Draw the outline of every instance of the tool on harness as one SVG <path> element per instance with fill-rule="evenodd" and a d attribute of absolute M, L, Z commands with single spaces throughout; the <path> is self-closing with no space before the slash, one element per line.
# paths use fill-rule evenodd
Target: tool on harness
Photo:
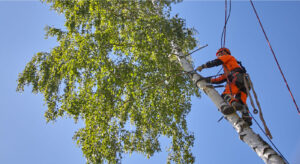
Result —
<path fill-rule="evenodd" d="M 254 114 L 258 114 L 258 110 L 254 108 L 253 111 Z"/>

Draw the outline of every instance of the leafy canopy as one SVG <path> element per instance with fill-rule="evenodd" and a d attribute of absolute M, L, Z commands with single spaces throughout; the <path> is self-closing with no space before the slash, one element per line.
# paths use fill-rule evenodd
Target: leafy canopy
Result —
<path fill-rule="evenodd" d="M 53 27 L 46 27 L 47 37 L 56 37 L 59 44 L 49 52 L 38 52 L 26 66 L 24 70 L 19 76 L 17 91 L 23 91 L 25 85 L 32 85 L 32 93 L 42 93 L 48 109 L 45 113 L 47 121 L 54 121 L 59 117 L 72 117 L 76 121 L 81 118 L 86 126 L 75 133 L 74 138 L 82 149 L 88 163 L 121 163 L 122 153 L 131 153 L 135 151 L 150 157 L 156 152 L 161 152 L 159 136 L 168 136 L 171 140 L 168 162 L 173 161 L 177 163 L 194 163 L 194 158 L 191 152 L 194 140 L 193 134 L 187 130 L 186 116 L 189 112 L 191 107 L 191 96 L 198 93 L 189 78 L 181 73 L 182 69 L 172 52 L 171 43 L 179 45 L 182 52 L 186 53 L 196 46 L 196 41 L 192 36 L 195 30 L 186 28 L 184 20 L 177 17 L 170 17 L 171 3 L 176 3 L 176 0 L 162 0 L 154 3 L 149 0 L 78 0 L 74 1 L 66 0 L 43 0 L 55 11 L 65 15 L 65 28 L 61 29 Z"/>

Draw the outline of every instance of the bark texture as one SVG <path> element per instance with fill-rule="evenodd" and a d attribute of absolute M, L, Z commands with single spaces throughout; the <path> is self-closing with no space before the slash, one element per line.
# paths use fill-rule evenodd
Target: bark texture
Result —
<path fill-rule="evenodd" d="M 239 138 L 244 142 L 249 145 L 266 164 L 284 164 L 286 163 L 280 155 L 267 143 L 247 125 L 248 124 L 235 113 L 228 115 L 224 115 L 224 118 L 232 125 L 239 135 Z M 184 70 L 184 71 L 188 72 L 190 76 L 194 82 L 197 86 L 199 88 L 210 98 L 220 111 L 222 108 L 226 108 L 230 107 L 223 99 L 215 89 L 211 85 L 207 83 L 203 80 L 198 81 L 204 77 L 195 72 L 193 66 L 186 58 L 178 49 L 176 45 L 173 45 L 174 54 L 178 55 L 178 59 Z"/>
<path fill-rule="evenodd" d="M 282 157 L 267 143 L 257 134 L 248 126 L 248 124 L 235 113 L 228 115 L 224 115 L 224 117 L 233 127 L 237 132 L 239 134 L 239 138 L 244 142 L 249 145 L 249 147 L 253 149 L 260 158 L 267 164 L 287 164 Z M 190 56 L 186 56 L 181 52 L 180 47 L 173 43 L 172 48 L 173 52 L 178 58 L 178 60 L 182 67 L 185 72 L 188 72 L 190 77 L 197 86 L 199 88 L 211 99 L 220 112 L 224 108 L 229 108 L 232 106 L 229 106 L 214 88 L 211 84 L 207 83 L 203 80 L 198 80 L 204 78 L 195 71 L 193 65 L 188 61 L 191 61 Z M 152 3 L 158 8 L 160 7 L 157 2 L 160 2 L 157 0 L 152 0 Z"/>

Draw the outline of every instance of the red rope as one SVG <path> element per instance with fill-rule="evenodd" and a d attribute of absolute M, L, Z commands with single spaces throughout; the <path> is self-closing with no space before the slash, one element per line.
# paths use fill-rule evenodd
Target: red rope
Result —
<path fill-rule="evenodd" d="M 294 97 L 291 91 L 287 81 L 281 68 L 278 61 L 274 51 L 273 50 L 273 49 L 268 38 L 261 22 L 257 12 L 253 3 L 252 0 L 250 0 L 250 2 L 252 6 L 258 20 L 261 28 L 264 34 L 268 44 L 270 48 L 274 58 L 278 67 L 283 78 L 287 88 L 290 94 L 295 105 L 298 112 L 299 115 L 300 113 L 300 111 L 295 99 L 294 98 Z"/>

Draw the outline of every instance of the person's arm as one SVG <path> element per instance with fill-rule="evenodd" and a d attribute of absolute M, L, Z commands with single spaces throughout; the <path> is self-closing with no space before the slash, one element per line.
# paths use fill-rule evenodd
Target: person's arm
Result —
<path fill-rule="evenodd" d="M 208 61 L 205 65 L 207 66 L 204 68 L 209 68 L 221 65 L 223 64 L 222 60 L 218 59 L 214 59 L 216 60 Z"/>
<path fill-rule="evenodd" d="M 221 65 L 223 64 L 222 60 L 218 59 L 217 59 L 210 61 L 205 64 L 202 65 L 198 67 L 197 68 L 196 70 L 200 71 L 205 68 L 209 68 Z"/>
<path fill-rule="evenodd" d="M 211 78 L 210 81 L 210 83 L 215 84 L 219 84 L 225 82 L 226 82 L 227 78 L 226 80 L 226 75 L 224 74 L 221 75 L 215 78 Z"/>

